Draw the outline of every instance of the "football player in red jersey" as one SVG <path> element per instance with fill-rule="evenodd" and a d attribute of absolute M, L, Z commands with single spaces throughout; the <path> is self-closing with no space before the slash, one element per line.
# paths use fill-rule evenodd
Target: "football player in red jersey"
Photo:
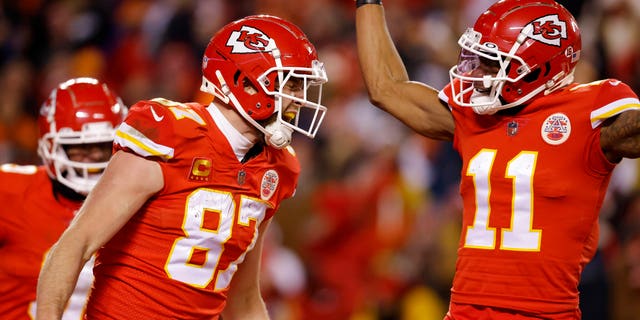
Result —
<path fill-rule="evenodd" d="M 33 319 L 35 315 L 36 288 L 38 275 L 46 253 L 70 223 L 85 197 L 95 184 L 110 158 L 116 127 L 124 120 L 126 108 L 116 94 L 100 81 L 90 78 L 76 78 L 62 83 L 54 89 L 40 110 L 39 120 L 40 137 L 37 150 L 45 165 L 20 166 L 6 163 L 0 167 L 0 243 L 0 319 Z M 82 270 L 80 278 L 64 313 L 64 319 L 81 320 L 93 277 L 91 270 L 93 263 L 87 263 Z"/>
<path fill-rule="evenodd" d="M 314 138 L 327 110 L 320 103 L 321 87 L 328 79 L 314 47 L 298 27 L 275 16 L 259 15 L 244 18 L 226 25 L 212 37 L 205 51 L 202 63 L 203 79 L 201 89 L 217 97 L 211 104 L 185 103 L 156 99 L 136 103 L 116 133 L 115 153 L 103 176 L 89 196 L 74 221 L 61 237 L 46 260 L 38 285 L 38 319 L 59 319 L 81 265 L 97 250 L 94 286 L 87 305 L 87 319 L 219 319 L 268 319 L 268 314 L 259 290 L 259 268 L 263 237 L 270 220 L 283 200 L 294 195 L 300 168 L 295 153 L 289 145 L 293 131 Z"/>
<path fill-rule="evenodd" d="M 551 0 L 501 0 L 490 6 L 460 38 L 461 51 L 458 64 L 450 69 L 451 81 L 441 92 L 427 85 L 411 81 L 388 32 L 381 0 L 356 0 L 356 20 L 357 45 L 361 67 L 371 102 L 427 137 L 451 141 L 463 160 L 460 190 L 463 203 L 462 232 L 460 237 L 455 275 L 451 290 L 450 307 L 445 319 L 580 319 L 577 287 L 583 267 L 595 254 L 598 236 L 598 216 L 612 171 L 622 157 L 637 158 L 640 154 L 640 104 L 637 96 L 626 84 L 610 79 L 583 84 L 574 83 L 573 73 L 581 51 L 580 31 L 573 16 L 561 5 Z"/>

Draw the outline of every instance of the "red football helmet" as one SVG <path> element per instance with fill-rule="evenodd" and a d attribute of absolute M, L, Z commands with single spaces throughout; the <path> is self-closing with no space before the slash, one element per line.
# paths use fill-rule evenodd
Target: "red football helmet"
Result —
<path fill-rule="evenodd" d="M 48 98 L 41 108 L 38 121 L 40 133 L 38 144 L 38 153 L 43 160 L 49 176 L 80 194 L 87 194 L 93 187 L 101 175 L 108 162 L 79 162 L 70 160 L 65 150 L 65 146 L 111 142 L 114 140 L 116 127 L 124 120 L 127 110 L 119 97 L 103 83 L 93 78 L 75 78 L 62 83 L 50 93 Z"/>
<path fill-rule="evenodd" d="M 310 137 L 314 137 L 325 115 L 326 107 L 321 104 L 322 85 L 328 80 L 322 63 L 317 60 L 317 51 L 301 30 L 293 24 L 280 18 L 267 15 L 254 15 L 235 21 L 225 26 L 212 37 L 205 51 L 202 63 L 203 79 L 201 90 L 212 94 L 223 102 L 232 104 L 243 117 L 267 136 L 267 144 L 281 149 L 290 142 L 292 129 Z M 283 118 L 282 105 L 283 98 L 293 100 L 300 108 L 294 119 Z M 286 94 L 283 90 L 289 80 L 297 80 L 302 88 L 302 97 Z M 275 115 L 274 122 L 269 118 Z M 282 140 L 282 135 L 289 137 Z"/>
<path fill-rule="evenodd" d="M 552 0 L 505 0 L 497 2 L 478 18 L 473 28 L 466 31 L 457 42 L 462 48 L 458 64 L 450 70 L 454 100 L 457 104 L 473 108 L 478 114 L 492 114 L 499 110 L 525 104 L 541 95 L 546 95 L 573 81 L 573 72 L 580 57 L 581 39 L 579 28 L 574 18 L 564 7 Z M 494 68 L 493 72 L 486 72 L 487 68 Z"/>

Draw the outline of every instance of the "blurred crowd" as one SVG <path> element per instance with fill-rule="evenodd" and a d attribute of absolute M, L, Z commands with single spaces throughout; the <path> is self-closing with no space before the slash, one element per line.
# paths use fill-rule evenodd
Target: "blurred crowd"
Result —
<path fill-rule="evenodd" d="M 317 48 L 330 78 L 322 102 L 330 109 L 315 141 L 299 136 L 293 142 L 303 168 L 296 197 L 284 203 L 276 217 L 265 244 L 262 277 L 265 297 L 274 320 L 315 319 L 442 319 L 447 307 L 449 290 L 452 279 L 461 218 L 458 189 L 460 161 L 449 143 L 433 141 L 412 133 L 399 122 L 369 104 L 361 79 L 355 48 L 353 0 L 93 0 L 4 0 L 0 9 L 0 163 L 37 164 L 37 128 L 35 122 L 40 105 L 54 86 L 71 77 L 88 76 L 105 80 L 130 106 L 139 100 L 161 97 L 171 100 L 209 102 L 211 97 L 199 92 L 201 56 L 210 38 L 223 24 L 246 15 L 263 13 L 280 16 L 300 26 Z M 640 320 L 640 186 L 637 160 L 626 160 L 616 169 L 602 214 L 600 251 L 582 276 L 583 319 Z M 389 0 L 384 2 L 391 33 L 413 79 L 441 89 L 449 80 L 448 69 L 457 62 L 457 38 L 492 1 L 488 0 Z M 582 59 L 576 74 L 579 83 L 608 77 L 620 79 L 640 93 L 640 2 L 636 0 L 586 0 L 582 1 L 560 1 L 578 18 L 583 38 Z"/>

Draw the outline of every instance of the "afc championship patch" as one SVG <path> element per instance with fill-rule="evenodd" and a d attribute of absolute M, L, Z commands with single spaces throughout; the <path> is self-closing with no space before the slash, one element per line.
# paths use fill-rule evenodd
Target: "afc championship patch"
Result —
<path fill-rule="evenodd" d="M 260 187 L 261 198 L 266 201 L 270 199 L 274 194 L 279 182 L 279 178 L 278 174 L 275 170 L 271 169 L 266 171 L 262 178 L 262 181 Z"/>
<path fill-rule="evenodd" d="M 541 135 L 544 141 L 552 145 L 558 145 L 563 143 L 569 138 L 571 131 L 571 124 L 569 118 L 565 114 L 561 113 L 555 113 L 546 118 L 541 127 Z"/>

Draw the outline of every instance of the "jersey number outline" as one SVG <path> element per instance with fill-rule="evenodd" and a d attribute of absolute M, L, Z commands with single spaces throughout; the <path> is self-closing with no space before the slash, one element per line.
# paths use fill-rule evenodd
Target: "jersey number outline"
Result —
<path fill-rule="evenodd" d="M 505 174 L 505 178 L 513 180 L 513 190 L 510 228 L 502 228 L 500 250 L 521 251 L 540 251 L 542 230 L 533 228 L 533 181 L 537 160 L 537 152 L 527 151 L 522 151 L 508 162 Z M 491 212 L 490 198 L 491 194 L 491 187 L 490 178 L 497 151 L 492 149 L 481 149 L 469 162 L 466 175 L 473 178 L 476 208 L 473 225 L 467 226 L 464 247 L 491 250 L 496 248 L 496 229 L 488 225 Z"/>
<path fill-rule="evenodd" d="M 185 235 L 175 240 L 165 265 L 165 272 L 169 278 L 185 283 L 198 288 L 205 288 L 214 281 L 214 290 L 221 290 L 227 288 L 235 271 L 246 255 L 254 247 L 258 233 L 258 227 L 264 218 L 268 206 L 260 200 L 242 196 L 238 208 L 231 193 L 212 189 L 201 188 L 194 191 L 187 198 L 182 229 Z M 231 239 L 238 226 L 241 227 L 250 228 L 251 239 L 249 243 L 240 244 L 242 252 L 234 261 L 220 263 L 225 251 L 225 244 Z M 200 264 L 191 263 L 193 256 L 198 252 L 204 256 L 204 262 Z"/>

